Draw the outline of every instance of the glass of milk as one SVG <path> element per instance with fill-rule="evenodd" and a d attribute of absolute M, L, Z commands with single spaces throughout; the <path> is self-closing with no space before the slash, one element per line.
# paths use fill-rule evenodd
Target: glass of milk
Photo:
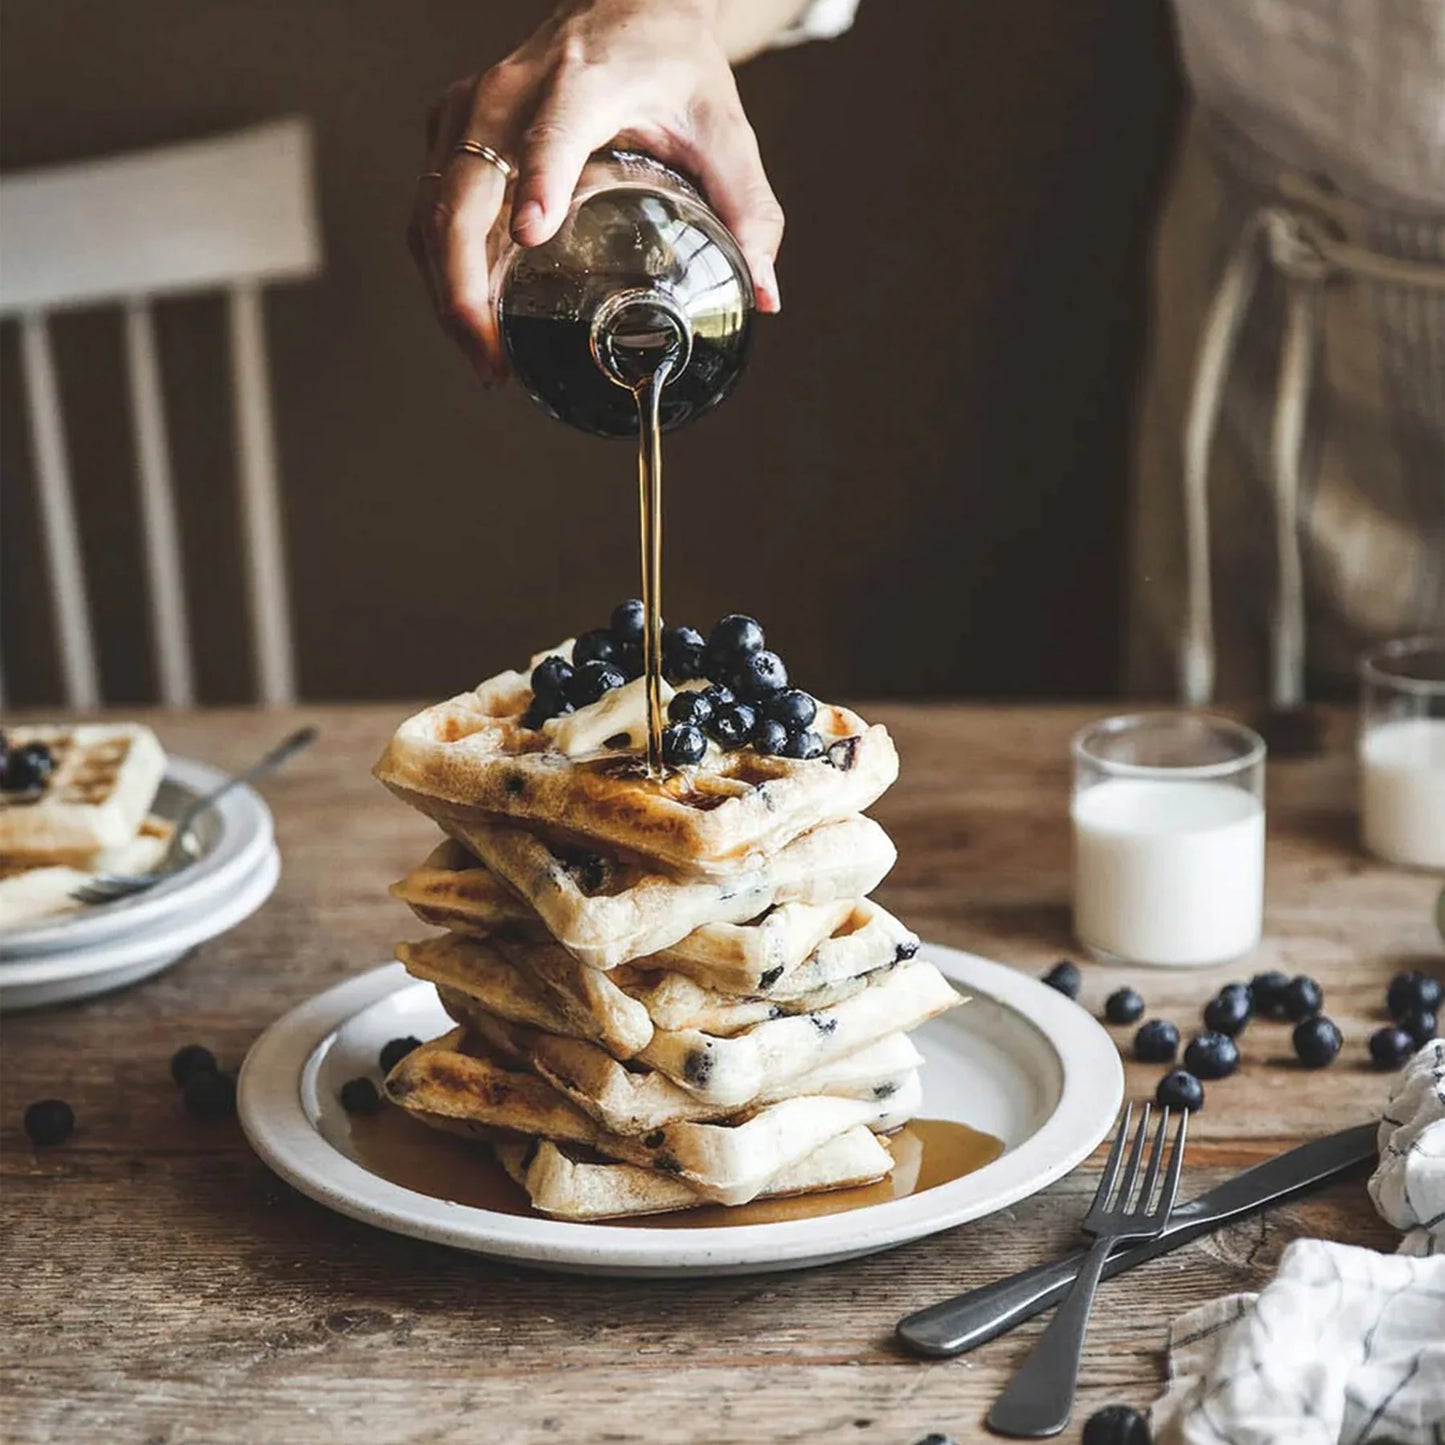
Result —
<path fill-rule="evenodd" d="M 1388 862 L 1445 871 L 1445 635 L 1388 642 L 1362 659 L 1361 725 L 1359 743 L 1362 836 L 1365 849 Z"/>
<path fill-rule="evenodd" d="M 1163 712 L 1110 718 L 1086 728 L 1073 739 L 1074 919 L 1079 941 L 1104 961 L 1180 967 L 1224 963 L 1250 952 L 1261 938 L 1265 842 L 1263 787 L 1265 742 L 1249 728 L 1225 719 L 1189 712 Z"/>

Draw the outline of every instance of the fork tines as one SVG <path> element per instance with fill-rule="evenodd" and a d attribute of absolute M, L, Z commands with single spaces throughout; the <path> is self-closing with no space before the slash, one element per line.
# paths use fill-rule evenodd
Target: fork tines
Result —
<path fill-rule="evenodd" d="M 1120 1166 L 1133 1117 L 1133 1104 L 1126 1104 L 1086 1222 L 1086 1228 L 1099 1220 L 1127 1217 L 1136 1220 L 1166 1219 L 1173 1206 L 1181 1172 L 1189 1112 L 1180 1110 L 1162 1186 L 1158 1186 L 1172 1117 L 1170 1109 L 1162 1109 L 1140 1183 L 1140 1169 L 1149 1130 L 1151 1106 L 1144 1103 L 1120 1182 Z"/>

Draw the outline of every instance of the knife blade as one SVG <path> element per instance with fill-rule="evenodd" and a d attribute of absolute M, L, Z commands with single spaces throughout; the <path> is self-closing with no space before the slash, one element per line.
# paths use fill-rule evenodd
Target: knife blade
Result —
<path fill-rule="evenodd" d="M 1330 1183 L 1375 1162 L 1377 1124 L 1364 1124 L 1306 1143 L 1247 1170 L 1173 1211 L 1169 1224 L 1160 1236 L 1147 1242 L 1117 1247 L 1105 1263 L 1103 1277 L 1109 1278 L 1220 1227 L 1303 1192 Z M 964 1353 L 1057 1303 L 1074 1279 L 1086 1252 L 1081 1251 L 909 1314 L 897 1324 L 896 1337 L 909 1350 L 932 1357 L 946 1357 Z"/>

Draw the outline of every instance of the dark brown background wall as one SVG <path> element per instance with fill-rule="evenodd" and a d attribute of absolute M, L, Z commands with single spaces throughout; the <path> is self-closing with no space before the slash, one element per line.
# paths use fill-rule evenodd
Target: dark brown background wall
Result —
<path fill-rule="evenodd" d="M 741 84 L 790 223 L 780 268 L 786 313 L 764 324 L 749 374 L 731 402 L 670 445 L 666 561 L 669 616 L 701 625 L 724 610 L 756 611 L 802 681 L 832 695 L 1102 695 L 1116 686 L 1119 582 L 1129 413 L 1139 348 L 1149 219 L 1169 145 L 1177 92 L 1164 7 L 1155 0 L 864 0 L 858 26 L 846 39 L 763 57 L 746 68 Z M 309 697 L 419 695 L 454 690 L 562 635 L 597 623 L 637 582 L 633 460 L 625 444 L 599 443 L 548 421 L 517 393 L 485 394 L 435 331 L 400 241 L 427 102 L 444 84 L 508 49 L 546 6 L 454 0 L 7 0 L 0 51 L 0 166 L 16 168 L 197 136 L 289 112 L 316 123 L 327 272 L 320 282 L 272 291 L 267 302 L 303 689 Z M 237 569 L 219 302 L 201 298 L 161 307 L 162 343 L 204 696 L 242 699 L 249 688 Z M 151 695 L 117 315 L 98 311 L 61 318 L 56 334 L 107 694 L 123 702 Z M 0 615 L 7 672 L 17 701 L 47 701 L 57 693 L 11 327 L 0 338 Z"/>

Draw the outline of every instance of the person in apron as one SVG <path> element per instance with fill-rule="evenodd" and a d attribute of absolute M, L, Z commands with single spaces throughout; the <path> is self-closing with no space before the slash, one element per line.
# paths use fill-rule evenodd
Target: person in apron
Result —
<path fill-rule="evenodd" d="M 1361 650 L 1390 636 L 1445 631 L 1445 4 L 1440 0 L 1174 0 L 1180 50 L 1193 101 L 1158 230 L 1152 290 L 1150 349 L 1140 395 L 1133 483 L 1126 678 L 1134 695 L 1173 694 L 1188 703 L 1263 697 L 1280 709 L 1348 689 Z M 511 232 L 521 244 L 539 244 L 556 230 L 588 151 L 620 137 L 696 174 L 747 254 L 764 311 L 782 307 L 774 265 L 783 223 L 729 68 L 760 49 L 843 33 L 859 0 L 576 0 L 485 76 L 456 84 L 433 110 L 409 239 L 440 316 L 488 382 L 506 374 L 487 294 L 493 228 L 509 199 Z"/>

